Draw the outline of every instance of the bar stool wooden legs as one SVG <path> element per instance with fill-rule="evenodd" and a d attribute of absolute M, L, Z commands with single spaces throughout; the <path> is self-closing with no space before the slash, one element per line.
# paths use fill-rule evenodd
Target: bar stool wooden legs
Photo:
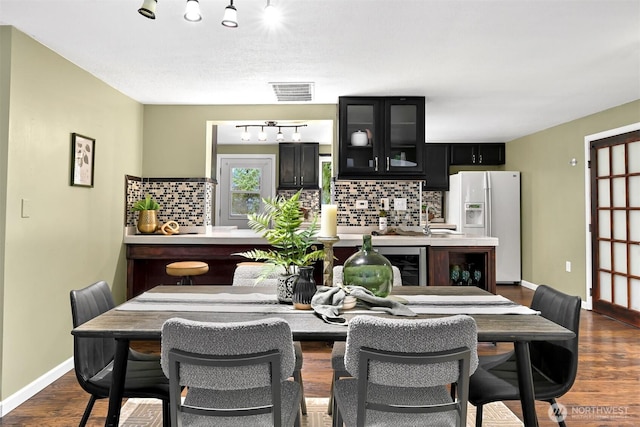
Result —
<path fill-rule="evenodd" d="M 176 284 L 181 285 L 193 285 L 193 281 L 192 277 L 205 274 L 209 271 L 209 267 L 207 263 L 196 261 L 182 261 L 170 263 L 166 267 L 166 273 L 171 276 L 180 277 L 180 281 Z"/>

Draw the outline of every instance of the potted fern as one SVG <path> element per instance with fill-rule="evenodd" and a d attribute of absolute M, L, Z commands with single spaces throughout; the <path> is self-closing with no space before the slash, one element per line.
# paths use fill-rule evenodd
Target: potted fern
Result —
<path fill-rule="evenodd" d="M 293 288 L 301 268 L 313 268 L 313 262 L 324 259 L 324 251 L 315 246 L 314 241 L 319 228 L 316 214 L 307 227 L 302 228 L 304 217 L 299 201 L 301 190 L 289 198 L 279 195 L 273 198 L 263 199 L 263 207 L 262 212 L 248 215 L 248 227 L 260 234 L 274 248 L 269 250 L 255 249 L 235 254 L 251 259 L 268 263 L 264 276 L 278 269 L 283 273 L 278 279 L 278 298 L 280 302 L 292 303 Z"/>
<path fill-rule="evenodd" d="M 135 202 L 131 209 L 133 211 L 138 211 L 139 215 L 137 225 L 138 230 L 142 233 L 148 234 L 153 233 L 158 229 L 159 225 L 157 218 L 157 212 L 160 208 L 160 205 L 152 198 L 150 194 L 146 194 L 145 199 L 139 200 Z"/>

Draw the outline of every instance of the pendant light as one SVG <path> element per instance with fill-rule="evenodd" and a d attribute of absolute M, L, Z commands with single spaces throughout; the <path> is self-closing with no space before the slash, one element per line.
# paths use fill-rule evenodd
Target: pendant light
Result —
<path fill-rule="evenodd" d="M 258 141 L 259 141 L 263 142 L 267 140 L 267 136 L 265 130 L 264 132 L 264 128 L 262 125 L 261 130 L 258 135 Z"/>
<path fill-rule="evenodd" d="M 278 127 L 278 132 L 276 136 L 276 141 L 279 142 L 283 142 L 284 140 L 284 136 L 282 132 L 280 127 Z"/>
<path fill-rule="evenodd" d="M 187 0 L 185 12 L 184 17 L 186 21 L 193 22 L 198 22 L 202 20 L 199 3 L 198 0 Z"/>
<path fill-rule="evenodd" d="M 143 4 L 138 10 L 139 13 L 144 16 L 150 19 L 155 19 L 155 13 L 157 4 L 157 0 L 144 0 Z"/>
<path fill-rule="evenodd" d="M 292 141 L 295 142 L 300 142 L 301 140 L 301 135 L 299 131 L 298 133 L 298 128 L 296 125 L 294 133 L 292 135 Z"/>
<path fill-rule="evenodd" d="M 250 133 L 248 131 L 246 125 L 244 129 L 244 130 L 241 135 L 241 140 L 246 142 L 249 141 L 250 141 L 251 137 Z"/>
<path fill-rule="evenodd" d="M 237 11 L 233 4 L 233 0 L 230 0 L 230 3 L 225 9 L 222 22 L 222 25 L 227 27 L 234 28 L 238 28 L 237 15 Z"/>

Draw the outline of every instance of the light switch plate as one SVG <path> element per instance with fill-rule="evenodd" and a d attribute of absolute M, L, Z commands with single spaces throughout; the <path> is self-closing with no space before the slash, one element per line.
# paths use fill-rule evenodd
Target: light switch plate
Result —
<path fill-rule="evenodd" d="M 24 218 L 30 218 L 32 209 L 32 204 L 30 200 L 28 199 L 21 199 L 21 217 Z"/>
<path fill-rule="evenodd" d="M 407 202 L 406 198 L 395 198 L 394 201 L 394 210 L 399 211 L 403 211 L 407 210 Z"/>

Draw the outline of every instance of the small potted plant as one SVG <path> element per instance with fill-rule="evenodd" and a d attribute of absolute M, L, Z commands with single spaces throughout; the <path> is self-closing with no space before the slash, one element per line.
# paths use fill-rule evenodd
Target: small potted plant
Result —
<path fill-rule="evenodd" d="M 316 215 L 314 215 L 311 222 L 306 228 L 302 228 L 304 214 L 299 202 L 301 191 L 288 198 L 280 194 L 274 198 L 263 199 L 263 209 L 260 213 L 248 215 L 250 229 L 262 235 L 273 248 L 268 250 L 256 249 L 235 254 L 254 260 L 267 262 L 271 266 L 264 272 L 267 274 L 279 268 L 283 273 L 278 280 L 278 301 L 288 303 L 292 302 L 293 288 L 301 268 L 308 268 L 313 269 L 313 262 L 324 259 L 324 251 L 315 247 L 315 237 L 319 229 Z"/>
<path fill-rule="evenodd" d="M 145 199 L 139 200 L 132 206 L 131 211 L 139 211 L 139 215 L 137 225 L 138 230 L 142 233 L 148 234 L 153 233 L 158 229 L 159 225 L 157 217 L 157 212 L 160 208 L 160 205 L 152 198 L 150 194 L 146 194 Z"/>

